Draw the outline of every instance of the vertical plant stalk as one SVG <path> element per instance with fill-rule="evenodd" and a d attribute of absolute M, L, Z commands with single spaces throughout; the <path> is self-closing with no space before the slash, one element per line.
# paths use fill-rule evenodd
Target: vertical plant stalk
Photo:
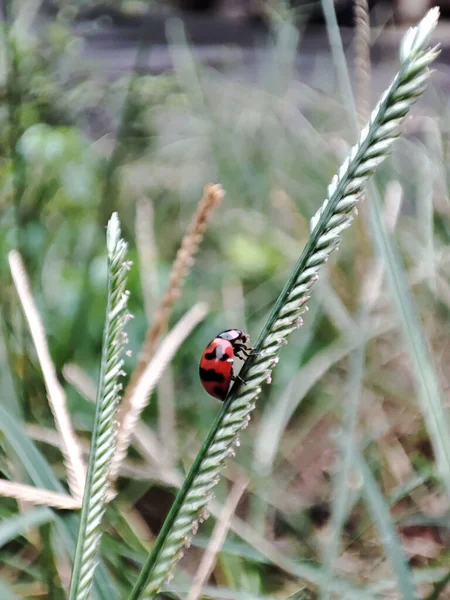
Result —
<path fill-rule="evenodd" d="M 256 344 L 255 351 L 245 363 L 240 374 L 244 382 L 236 382 L 221 409 L 177 496 L 158 537 L 128 600 L 135 600 L 145 592 L 146 598 L 153 598 L 165 581 L 170 570 L 181 556 L 183 548 L 206 515 L 205 510 L 219 477 L 219 471 L 226 459 L 234 454 L 233 448 L 239 433 L 247 425 L 263 382 L 270 382 L 271 371 L 277 363 L 280 349 L 294 330 L 301 325 L 301 315 L 310 296 L 310 290 L 318 278 L 319 269 L 328 259 L 333 250 L 337 249 L 342 231 L 350 225 L 365 184 L 378 165 L 387 157 L 399 132 L 399 126 L 411 107 L 424 90 L 430 74 L 429 66 L 439 53 L 437 49 L 428 47 L 430 37 L 436 26 L 439 15 L 439 9 L 432 9 L 417 27 L 409 30 L 403 40 L 400 53 L 401 69 L 372 113 L 368 124 L 362 131 L 359 139 L 328 188 L 328 197 L 311 221 L 311 235 L 291 275 L 279 297 Z"/>
<path fill-rule="evenodd" d="M 368 0 L 354 0 L 355 49 L 355 57 L 354 62 L 356 85 L 356 101 L 358 113 L 361 122 L 364 123 L 370 113 L 371 95 L 371 74 L 370 51 L 370 42 L 371 38 Z"/>
<path fill-rule="evenodd" d="M 126 422 L 137 423 L 145 404 L 139 406 L 131 401 L 135 394 L 135 390 L 154 355 L 155 350 L 167 328 L 173 305 L 179 296 L 186 277 L 194 262 L 194 257 L 197 252 L 207 226 L 207 221 L 211 210 L 220 203 L 224 195 L 221 185 L 207 185 L 204 190 L 203 195 L 185 235 L 172 267 L 168 287 L 161 300 L 160 305 L 154 317 L 153 325 L 148 329 L 143 347 L 137 359 L 137 363 L 128 383 L 120 409 L 118 418 L 119 424 L 119 438 L 124 437 L 123 431 Z"/>
<path fill-rule="evenodd" d="M 360 133 L 358 124 L 363 126 L 370 114 L 371 100 L 371 57 L 370 53 L 371 35 L 369 9 L 368 0 L 353 0 L 354 6 L 354 45 L 355 99 L 357 114 L 350 115 L 356 134 Z M 367 264 L 370 260 L 370 237 L 367 230 L 366 203 L 362 202 L 362 218 L 358 220 L 355 236 L 358 249 L 355 265 L 357 277 L 363 277 L 367 272 Z M 342 48 L 342 71 L 344 71 L 345 62 L 345 55 Z M 347 98 L 343 97 L 342 102 L 346 103 Z"/>
<path fill-rule="evenodd" d="M 333 492 L 334 500 L 330 522 L 332 533 L 329 543 L 324 550 L 323 557 L 325 572 L 324 584 L 321 588 L 320 600 L 330 600 L 330 582 L 334 574 L 335 563 L 340 550 L 343 526 L 353 507 L 354 498 L 349 499 L 348 489 L 354 463 L 362 384 L 366 354 L 365 340 L 349 355 L 349 379 L 346 406 L 342 422 L 345 429 L 345 441 L 342 445 L 340 456 L 340 467 L 335 477 Z M 347 106 L 350 125 L 356 136 L 370 114 L 371 92 L 370 49 L 370 24 L 368 0 L 353 0 L 354 16 L 354 69 L 355 73 L 356 103 L 353 94 L 344 49 L 337 21 L 335 5 L 331 0 L 321 0 L 327 7 L 326 19 L 329 34 L 340 40 L 334 46 L 333 55 L 339 78 L 346 85 L 341 85 L 342 103 Z M 370 241 L 366 225 L 367 203 L 361 202 L 362 216 L 355 225 L 355 238 L 358 251 L 355 260 L 355 273 L 362 286 L 369 278 L 372 282 L 373 273 L 370 267 Z M 358 317 L 358 327 L 364 327 L 370 313 L 371 304 L 360 301 L 361 308 Z"/>
<path fill-rule="evenodd" d="M 67 472 L 67 479 L 70 492 L 74 499 L 81 503 L 86 473 L 86 469 L 83 459 L 80 445 L 73 428 L 68 411 L 66 394 L 58 379 L 55 367 L 52 361 L 43 325 L 31 292 L 28 278 L 20 254 L 13 249 L 8 256 L 10 268 L 19 299 L 29 327 L 43 375 L 49 403 L 55 422 L 56 428 L 62 439 L 62 451 Z"/>
<path fill-rule="evenodd" d="M 140 197 L 136 199 L 135 209 L 136 213 L 135 220 L 135 230 L 136 246 L 138 254 L 139 268 L 141 287 L 143 295 L 145 314 L 149 323 L 157 304 L 157 298 L 158 288 L 157 273 L 158 255 L 154 231 L 154 213 L 153 200 L 149 197 Z"/>
<path fill-rule="evenodd" d="M 124 327 L 128 317 L 127 309 L 128 295 L 126 288 L 126 280 L 129 264 L 126 260 L 127 252 L 127 244 L 121 237 L 120 223 L 117 214 L 113 213 L 107 228 L 108 276 L 108 286 L 107 305 L 99 384 L 97 393 L 96 410 L 86 482 L 69 595 L 69 600 L 85 600 L 89 597 L 97 561 L 97 553 L 101 535 L 101 525 L 106 505 L 109 488 L 109 472 L 115 448 L 116 416 L 121 386 L 119 379 L 122 372 L 123 360 L 122 356 L 125 343 Z"/>

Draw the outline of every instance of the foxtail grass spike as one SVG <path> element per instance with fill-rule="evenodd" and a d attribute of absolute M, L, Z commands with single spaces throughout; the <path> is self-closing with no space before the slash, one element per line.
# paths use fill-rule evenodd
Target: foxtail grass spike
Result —
<path fill-rule="evenodd" d="M 424 90 L 430 73 L 428 68 L 438 54 L 438 49 L 427 47 L 439 16 L 439 9 L 432 9 L 416 28 L 410 29 L 404 37 L 400 53 L 401 69 L 372 113 L 368 123 L 361 133 L 358 143 L 354 146 L 328 188 L 328 197 L 311 221 L 311 235 L 256 344 L 255 351 L 246 362 L 240 374 L 245 383 L 236 382 L 227 398 L 176 499 L 130 596 L 130 600 L 138 599 L 145 590 L 145 598 L 153 598 L 166 580 L 171 569 L 181 556 L 184 546 L 205 516 L 205 510 L 219 476 L 219 470 L 229 456 L 233 455 L 238 434 L 247 424 L 263 383 L 268 381 L 272 370 L 278 360 L 278 354 L 288 337 L 301 323 L 301 313 L 305 310 L 312 286 L 317 281 L 320 268 L 338 246 L 342 231 L 350 225 L 365 184 L 378 165 L 387 157 L 399 132 L 399 126 L 411 107 Z"/>
<path fill-rule="evenodd" d="M 126 259 L 127 253 L 127 244 L 121 237 L 120 223 L 117 214 L 113 213 L 107 229 L 108 275 L 108 287 L 107 308 L 103 344 L 101 369 L 96 404 L 96 411 L 90 451 L 88 470 L 73 568 L 69 596 L 69 600 L 85 600 L 89 598 L 95 569 L 97 564 L 97 555 L 101 534 L 101 526 L 109 491 L 109 473 L 115 446 L 116 415 L 121 387 L 119 380 L 123 365 L 123 352 L 125 341 L 124 327 L 128 317 L 127 307 L 128 295 L 126 288 L 126 280 L 129 264 Z"/>

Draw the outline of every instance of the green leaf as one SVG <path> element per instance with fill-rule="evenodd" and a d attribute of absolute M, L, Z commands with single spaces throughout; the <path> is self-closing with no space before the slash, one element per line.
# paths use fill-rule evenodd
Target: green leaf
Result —
<path fill-rule="evenodd" d="M 25 534 L 29 529 L 55 520 L 55 516 L 54 512 L 47 508 L 43 507 L 39 507 L 23 514 L 19 514 L 9 517 L 7 521 L 0 524 L 0 548 L 17 537 Z"/>
<path fill-rule="evenodd" d="M 400 541 L 387 504 L 367 464 L 362 456 L 357 455 L 354 457 L 355 463 L 363 478 L 363 493 L 370 510 L 378 528 L 381 540 L 398 580 L 398 588 L 403 599 L 408 600 L 413 600 L 417 597 L 415 593 L 411 570 L 408 565 L 405 554 Z"/>

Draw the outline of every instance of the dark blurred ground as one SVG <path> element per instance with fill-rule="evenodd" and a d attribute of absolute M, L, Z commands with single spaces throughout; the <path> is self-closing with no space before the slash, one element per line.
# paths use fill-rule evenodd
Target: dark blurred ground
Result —
<path fill-rule="evenodd" d="M 166 8 L 142 14 L 131 14 L 107 7 L 97 6 L 79 13 L 73 28 L 74 33 L 83 41 L 82 57 L 90 67 L 94 65 L 103 75 L 114 79 L 135 68 L 138 48 L 145 48 L 145 59 L 140 61 L 140 69 L 152 74 L 159 74 L 168 70 L 173 66 L 166 25 L 177 18 L 183 22 L 187 38 L 198 61 L 203 64 L 252 80 L 271 51 L 272 32 L 270 26 L 262 16 L 245 12 L 227 14 L 220 10 L 212 11 L 205 10 L 189 11 L 172 8 Z M 398 25 L 395 2 L 373 2 L 372 19 L 373 30 L 372 61 L 374 94 L 382 90 L 389 81 L 396 68 L 398 47 L 407 25 Z M 304 83 L 317 85 L 317 68 L 324 73 L 333 73 L 330 47 L 320 10 L 320 3 L 316 3 L 314 11 L 309 11 L 304 19 L 300 18 L 300 34 L 295 64 L 296 77 Z M 437 74 L 432 81 L 443 90 L 449 89 L 450 39 L 450 22 L 443 17 L 434 38 L 443 48 L 437 64 Z M 352 65 L 354 29 L 350 26 L 353 16 L 347 2 L 338 4 L 338 15 L 349 64 Z M 450 2 L 440 2 L 444 17 L 450 14 Z M 41 17 L 41 23 L 54 18 L 54 12 L 47 10 Z M 328 78 L 323 78 L 325 87 Z"/>

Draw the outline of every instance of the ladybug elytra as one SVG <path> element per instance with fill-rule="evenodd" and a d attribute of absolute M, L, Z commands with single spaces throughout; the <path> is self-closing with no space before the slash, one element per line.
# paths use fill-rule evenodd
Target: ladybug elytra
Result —
<path fill-rule="evenodd" d="M 236 329 L 229 329 L 218 334 L 208 345 L 204 351 L 201 358 L 199 368 L 200 379 L 204 388 L 210 395 L 223 401 L 227 395 L 230 384 L 236 377 L 233 372 L 233 364 L 235 356 L 243 359 L 247 358 L 252 350 L 247 344 L 249 341 L 249 336 L 241 331 Z"/>

